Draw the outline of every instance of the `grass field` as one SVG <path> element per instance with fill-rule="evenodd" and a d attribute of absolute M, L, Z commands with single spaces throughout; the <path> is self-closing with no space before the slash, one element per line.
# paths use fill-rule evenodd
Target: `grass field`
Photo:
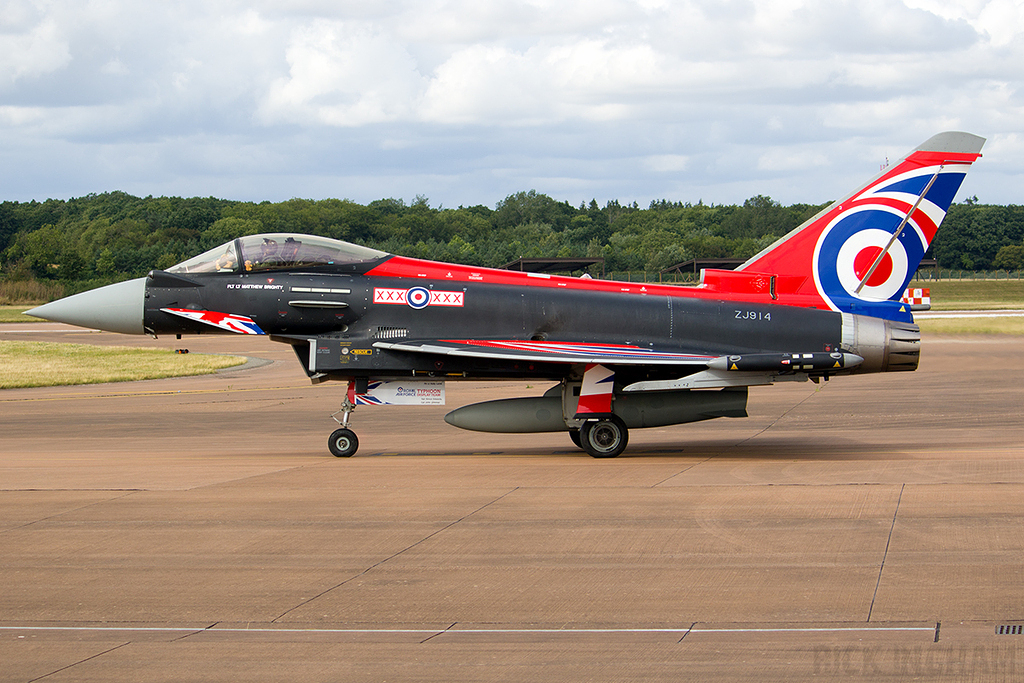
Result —
<path fill-rule="evenodd" d="M 43 342 L 0 341 L 0 389 L 40 386 L 56 386 L 127 381 L 208 374 L 224 368 L 240 365 L 247 361 L 243 357 L 197 354 L 177 354 L 171 350 L 122 347 L 102 347 L 80 344 L 62 344 Z"/>
<path fill-rule="evenodd" d="M 925 319 L 916 321 L 921 330 L 923 335 L 962 334 L 1024 335 L 1024 317 L 1002 317 L 998 318 L 967 318 L 945 319 Z"/>
<path fill-rule="evenodd" d="M 29 322 L 40 322 L 40 319 L 24 315 L 24 311 L 29 310 L 31 306 L 4 305 L 0 307 L 0 323 Z"/>
<path fill-rule="evenodd" d="M 948 280 L 931 282 L 925 281 L 912 282 L 911 287 L 929 288 L 931 292 L 931 303 L 933 310 L 982 310 L 1016 308 L 1024 308 L 1024 280 Z"/>
<path fill-rule="evenodd" d="M 54 282 L 44 282 L 36 280 L 0 280 L 0 304 L 24 306 L 37 305 L 63 297 L 67 291 L 64 285 Z"/>

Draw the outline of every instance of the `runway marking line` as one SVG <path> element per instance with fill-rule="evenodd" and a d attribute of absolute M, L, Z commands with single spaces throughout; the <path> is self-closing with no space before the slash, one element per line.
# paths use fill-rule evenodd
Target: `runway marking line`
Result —
<path fill-rule="evenodd" d="M 0 398 L 0 403 L 21 402 L 33 402 L 67 400 L 119 398 L 126 398 L 150 396 L 163 396 L 209 394 L 241 392 L 253 392 L 296 389 L 301 390 L 307 389 L 306 385 L 261 387 L 243 388 L 198 389 L 190 390 L 162 390 L 106 393 L 100 394 L 63 394 L 51 396 L 39 397 Z"/>
<path fill-rule="evenodd" d="M 768 633 L 783 632 L 806 633 L 869 632 L 895 632 L 908 631 L 935 632 L 935 626 L 913 626 L 797 627 L 702 628 L 696 627 L 664 628 L 624 628 L 532 629 L 472 628 L 463 629 L 452 627 L 440 629 L 374 629 L 288 628 L 182 627 L 48 626 L 0 626 L 0 630 L 7 631 L 117 632 L 124 633 L 138 632 L 213 633 L 240 633 L 353 634 L 575 634 L 656 633 L 676 634 L 681 633 Z"/>

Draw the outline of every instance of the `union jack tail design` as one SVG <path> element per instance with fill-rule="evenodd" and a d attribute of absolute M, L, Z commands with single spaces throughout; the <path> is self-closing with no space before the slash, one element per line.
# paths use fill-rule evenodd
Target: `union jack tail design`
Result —
<path fill-rule="evenodd" d="M 184 318 L 200 322 L 231 332 L 242 334 L 262 335 L 266 334 L 251 318 L 240 315 L 198 310 L 174 308 L 160 308 L 161 311 Z"/>
<path fill-rule="evenodd" d="M 934 136 L 859 190 L 832 205 L 740 267 L 734 281 L 744 286 L 756 281 L 767 284 L 778 303 L 823 308 L 895 320 L 912 321 L 910 307 L 900 300 L 972 164 L 979 156 L 985 138 L 961 132 L 948 132 Z"/>

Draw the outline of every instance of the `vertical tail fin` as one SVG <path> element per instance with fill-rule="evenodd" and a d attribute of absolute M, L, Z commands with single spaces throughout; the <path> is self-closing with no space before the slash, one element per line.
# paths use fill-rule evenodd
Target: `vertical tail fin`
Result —
<path fill-rule="evenodd" d="M 896 320 L 912 321 L 910 310 L 899 301 L 950 206 L 971 164 L 978 158 L 985 139 L 962 131 L 938 133 L 856 192 L 835 203 L 742 265 L 738 270 L 768 275 L 793 284 L 779 302 L 800 305 L 824 304 L 833 310 Z"/>

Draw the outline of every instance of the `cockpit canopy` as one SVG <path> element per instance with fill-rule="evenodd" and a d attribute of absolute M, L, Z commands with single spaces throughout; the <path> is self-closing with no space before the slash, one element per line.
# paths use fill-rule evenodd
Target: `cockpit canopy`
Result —
<path fill-rule="evenodd" d="M 352 265 L 376 261 L 388 257 L 387 253 L 338 240 L 318 236 L 279 233 L 245 236 L 217 247 L 169 268 L 166 272 L 182 274 L 209 273 L 241 273 L 288 269 Z"/>

